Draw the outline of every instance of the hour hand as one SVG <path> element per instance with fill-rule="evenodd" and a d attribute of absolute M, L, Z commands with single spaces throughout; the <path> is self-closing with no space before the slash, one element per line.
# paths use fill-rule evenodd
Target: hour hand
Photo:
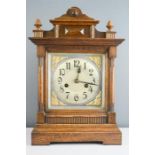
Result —
<path fill-rule="evenodd" d="M 81 73 L 81 68 L 80 65 L 77 71 L 78 74 Z"/>
<path fill-rule="evenodd" d="M 81 74 L 81 67 L 79 66 L 77 70 L 77 75 L 75 80 L 73 81 L 76 83 L 78 83 L 79 75 L 80 72 Z"/>

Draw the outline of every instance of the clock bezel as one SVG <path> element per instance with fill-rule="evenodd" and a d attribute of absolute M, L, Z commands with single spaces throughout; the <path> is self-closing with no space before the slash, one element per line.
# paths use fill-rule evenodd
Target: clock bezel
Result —
<path fill-rule="evenodd" d="M 82 49 L 78 50 L 74 49 L 70 50 L 71 49 L 67 50 L 68 49 L 63 50 L 59 51 L 61 50 L 53 49 L 53 51 L 50 47 L 50 50 L 46 49 L 45 62 L 45 95 L 45 113 L 48 115 L 50 115 L 54 113 L 56 115 L 65 115 L 63 114 L 71 115 L 75 115 L 73 116 L 79 115 L 84 116 L 88 116 L 89 113 L 89 116 L 97 115 L 101 116 L 105 115 L 108 110 L 108 90 L 109 92 L 108 83 L 109 83 L 108 78 L 109 75 L 108 70 L 108 64 L 109 66 L 108 59 L 108 55 L 103 48 L 102 52 L 97 50 L 84 50 Z M 83 54 L 105 54 L 105 88 L 104 86 L 105 94 L 105 106 L 103 108 L 99 109 L 48 109 L 48 67 L 48 53 L 63 53 L 61 52 L 65 53 L 69 53 L 78 54 L 76 53 Z"/>
<path fill-rule="evenodd" d="M 89 57 L 91 55 L 83 55 L 82 57 L 82 53 L 80 57 L 80 55 L 76 55 L 70 54 L 67 53 L 66 57 L 68 58 L 65 58 L 59 62 L 58 63 L 56 68 L 56 70 L 58 66 L 64 63 L 69 60 L 77 59 L 77 58 L 88 62 L 92 64 L 92 66 L 93 64 L 95 69 L 96 69 L 99 76 L 99 86 L 97 90 L 93 96 L 93 98 L 88 99 L 86 102 L 82 103 L 75 104 L 71 103 L 66 102 L 68 101 L 63 101 L 59 95 L 59 94 L 60 93 L 55 91 L 57 97 L 60 102 L 64 103 L 64 109 L 68 107 L 67 106 L 71 108 L 78 107 L 80 108 L 80 106 L 87 109 L 86 107 L 87 106 L 88 107 L 90 107 L 86 104 L 88 104 L 92 101 L 95 100 L 96 97 L 102 89 L 102 85 L 101 87 L 102 82 L 102 78 L 101 76 L 102 72 L 100 68 L 98 68 L 94 61 L 90 60 Z M 51 81 L 51 82 L 55 84 L 54 82 L 56 81 L 54 81 L 55 71 L 57 70 L 53 71 L 53 77 Z M 96 55 L 95 55 L 93 56 L 98 56 Z M 51 89 L 54 90 L 54 89 L 55 88 Z M 56 107 L 59 109 L 58 107 L 60 106 Z M 102 95 L 101 97 L 103 98 Z M 56 56 L 55 54 L 54 56 Z M 85 106 L 83 105 L 87 105 Z M 63 55 L 62 56 L 63 58 Z M 49 109 L 49 106 L 48 107 Z M 51 107 L 52 109 L 52 106 Z"/>

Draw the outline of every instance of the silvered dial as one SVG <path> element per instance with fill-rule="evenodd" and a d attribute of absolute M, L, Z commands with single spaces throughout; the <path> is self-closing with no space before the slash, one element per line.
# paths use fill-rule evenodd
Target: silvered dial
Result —
<path fill-rule="evenodd" d="M 54 73 L 54 89 L 56 93 L 59 100 L 66 104 L 77 105 L 82 105 L 87 103 L 95 99 L 96 95 L 98 94 L 100 82 L 100 76 L 99 71 L 95 63 L 89 60 L 90 59 L 78 58 L 68 58 L 70 59 L 66 59 L 59 63 Z"/>

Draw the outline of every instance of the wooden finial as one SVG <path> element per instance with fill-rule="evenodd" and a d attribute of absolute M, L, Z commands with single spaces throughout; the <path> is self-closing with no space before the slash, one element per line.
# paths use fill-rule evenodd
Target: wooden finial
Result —
<path fill-rule="evenodd" d="M 105 26 L 107 27 L 109 31 L 111 31 L 113 27 L 112 21 L 108 21 L 107 25 Z"/>
<path fill-rule="evenodd" d="M 39 30 L 40 30 L 42 25 L 40 19 L 36 19 L 36 21 L 34 25 L 38 31 Z"/>
<path fill-rule="evenodd" d="M 36 21 L 34 25 L 36 28 L 37 29 L 33 30 L 34 34 L 34 37 L 38 37 L 42 38 L 43 36 L 44 29 L 43 31 L 41 28 L 42 25 L 40 19 L 36 19 Z"/>

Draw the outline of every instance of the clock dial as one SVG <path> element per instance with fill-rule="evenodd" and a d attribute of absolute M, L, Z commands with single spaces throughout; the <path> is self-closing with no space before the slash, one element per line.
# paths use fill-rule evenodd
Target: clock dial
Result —
<path fill-rule="evenodd" d="M 99 91 L 100 83 L 100 74 L 98 69 L 95 63 L 88 59 L 80 58 L 68 58 L 59 63 L 56 68 L 54 74 L 54 89 L 57 96 L 63 103 L 71 105 L 83 105 L 91 101 L 95 98 Z"/>

